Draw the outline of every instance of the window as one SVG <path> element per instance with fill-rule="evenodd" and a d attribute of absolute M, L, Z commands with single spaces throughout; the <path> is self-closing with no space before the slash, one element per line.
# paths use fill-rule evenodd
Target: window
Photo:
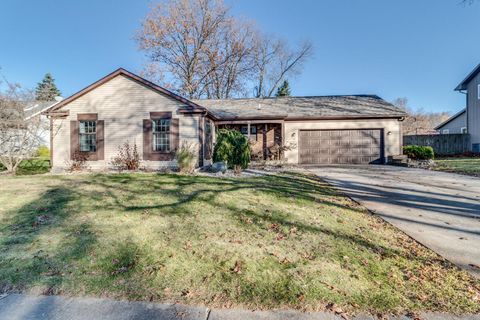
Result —
<path fill-rule="evenodd" d="M 442 134 L 449 134 L 449 129 L 444 129 L 442 132 Z"/>
<path fill-rule="evenodd" d="M 250 139 L 253 140 L 257 141 L 257 128 L 254 124 L 253 126 L 250 126 Z M 245 135 L 248 139 L 248 126 L 242 126 L 240 129 L 241 133 Z"/>
<path fill-rule="evenodd" d="M 257 133 L 257 127 L 255 126 L 250 126 L 250 134 L 252 135 L 256 135 Z M 245 135 L 248 135 L 248 126 L 242 126 L 241 129 L 241 133 Z"/>
<path fill-rule="evenodd" d="M 80 152 L 96 152 L 96 136 L 97 138 L 96 131 L 96 121 L 79 121 L 79 130 Z"/>
<path fill-rule="evenodd" d="M 158 120 L 153 120 L 153 151 L 162 152 L 170 152 L 170 129 L 171 123 L 170 119 L 160 119 Z"/>
<path fill-rule="evenodd" d="M 467 127 L 462 127 L 461 129 L 461 133 L 464 134 L 468 133 L 467 132 Z"/>

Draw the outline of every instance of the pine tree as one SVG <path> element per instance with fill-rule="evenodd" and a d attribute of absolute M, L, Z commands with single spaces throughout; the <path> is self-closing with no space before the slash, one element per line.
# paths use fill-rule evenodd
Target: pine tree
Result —
<path fill-rule="evenodd" d="M 37 84 L 36 90 L 35 92 L 37 101 L 54 101 L 56 97 L 61 95 L 61 93 L 58 89 L 55 84 L 55 80 L 54 79 L 50 73 L 47 73 L 41 82 Z"/>
<path fill-rule="evenodd" d="M 277 89 L 276 97 L 283 97 L 290 96 L 291 94 L 291 93 L 288 81 L 286 79 L 281 86 Z"/>

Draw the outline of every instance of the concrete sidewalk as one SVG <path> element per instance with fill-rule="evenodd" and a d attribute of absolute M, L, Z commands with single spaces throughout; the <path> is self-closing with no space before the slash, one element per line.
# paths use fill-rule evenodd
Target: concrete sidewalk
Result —
<path fill-rule="evenodd" d="M 58 296 L 34 296 L 18 294 L 0 296 L 0 319 L 19 320 L 92 320 L 100 319 L 105 320 L 132 320 L 136 319 L 175 320 L 268 320 L 308 319 L 317 320 L 337 320 L 344 319 L 339 315 L 324 312 L 306 313 L 291 310 L 281 311 L 251 311 L 234 309 L 222 310 L 211 310 L 205 307 L 198 307 L 173 304 L 163 304 L 139 302 L 118 301 L 107 299 L 85 298 L 73 298 Z M 458 320 L 480 320 L 480 315 L 455 316 L 446 314 L 434 313 L 420 314 L 421 319 Z M 371 316 L 360 315 L 352 319 L 375 319 Z M 395 316 L 388 319 L 409 319 L 407 316 Z"/>

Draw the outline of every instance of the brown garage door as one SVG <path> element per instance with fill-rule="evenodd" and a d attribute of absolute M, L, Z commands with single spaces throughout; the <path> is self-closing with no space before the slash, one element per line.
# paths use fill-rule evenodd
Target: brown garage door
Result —
<path fill-rule="evenodd" d="M 299 134 L 299 162 L 302 164 L 358 164 L 383 163 L 383 129 L 360 129 L 358 130 L 301 130 Z"/>

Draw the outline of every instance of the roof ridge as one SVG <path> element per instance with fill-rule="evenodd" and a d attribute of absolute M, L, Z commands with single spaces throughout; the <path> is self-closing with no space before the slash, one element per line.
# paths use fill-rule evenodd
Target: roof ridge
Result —
<path fill-rule="evenodd" d="M 297 96 L 275 97 L 258 97 L 260 98 L 252 97 L 233 98 L 215 99 L 194 99 L 192 100 L 199 101 L 219 101 L 232 100 L 236 101 L 241 100 L 270 100 L 281 99 L 304 98 L 332 98 L 336 97 L 340 98 L 351 97 L 366 97 L 384 100 L 381 97 L 376 94 L 346 94 L 344 95 L 317 95 Z"/>

